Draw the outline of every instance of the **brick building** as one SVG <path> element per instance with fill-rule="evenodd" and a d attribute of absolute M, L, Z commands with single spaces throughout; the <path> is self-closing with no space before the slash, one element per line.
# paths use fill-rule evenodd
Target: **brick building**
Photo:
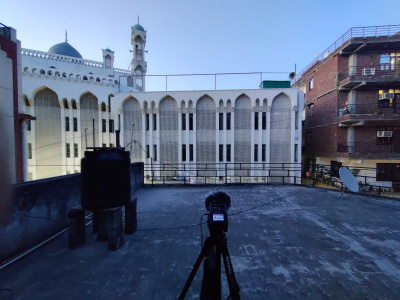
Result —
<path fill-rule="evenodd" d="M 400 183 L 400 24 L 390 26 L 362 27 L 352 28 L 348 31 L 313 61 L 300 73 L 295 86 L 305 92 L 305 113 L 304 134 L 305 144 L 303 161 L 307 164 L 315 163 L 329 166 L 334 175 L 342 165 L 359 168 L 364 175 L 371 176 L 368 180 L 371 184 L 391 187 L 394 183 Z"/>

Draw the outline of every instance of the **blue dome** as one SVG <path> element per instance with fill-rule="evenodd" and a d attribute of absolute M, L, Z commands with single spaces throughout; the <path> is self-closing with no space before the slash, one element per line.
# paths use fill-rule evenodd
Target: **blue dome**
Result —
<path fill-rule="evenodd" d="M 113 52 L 108 48 L 106 48 L 105 51 L 108 52 Z"/>
<path fill-rule="evenodd" d="M 136 29 L 136 30 L 145 31 L 143 27 L 143 26 L 140 25 L 140 24 L 136 24 L 132 27 Z"/>
<path fill-rule="evenodd" d="M 79 58 L 83 58 L 79 52 L 67 42 L 63 42 L 52 46 L 48 51 L 48 53 L 52 54 L 56 54 L 69 56 Z"/>

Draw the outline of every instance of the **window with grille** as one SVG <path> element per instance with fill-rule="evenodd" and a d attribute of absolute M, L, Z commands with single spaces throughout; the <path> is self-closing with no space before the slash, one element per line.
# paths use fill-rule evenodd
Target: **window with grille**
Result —
<path fill-rule="evenodd" d="M 69 117 L 65 117 L 65 131 L 70 131 L 70 126 Z"/>

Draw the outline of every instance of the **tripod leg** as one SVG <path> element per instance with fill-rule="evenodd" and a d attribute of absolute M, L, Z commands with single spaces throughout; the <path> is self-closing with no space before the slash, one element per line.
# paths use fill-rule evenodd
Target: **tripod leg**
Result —
<path fill-rule="evenodd" d="M 214 247 L 214 245 L 211 245 L 208 256 L 204 261 L 204 268 L 203 279 L 201 288 L 201 292 L 200 299 L 209 300 L 207 299 L 220 300 L 221 298 L 221 254 L 219 250 Z"/>
<path fill-rule="evenodd" d="M 208 252 L 211 246 L 211 242 L 210 237 L 207 237 L 205 241 L 204 245 L 192 270 L 182 291 L 180 295 L 179 300 L 183 300 L 187 292 L 196 273 L 203 259 Z"/>
<path fill-rule="evenodd" d="M 233 268 L 229 254 L 226 237 L 224 235 L 224 237 L 218 240 L 217 243 L 216 247 L 221 249 L 220 250 L 223 258 L 225 270 L 229 287 L 230 293 L 230 299 L 236 300 L 240 300 L 240 295 L 239 293 L 240 289 L 235 277 Z"/>

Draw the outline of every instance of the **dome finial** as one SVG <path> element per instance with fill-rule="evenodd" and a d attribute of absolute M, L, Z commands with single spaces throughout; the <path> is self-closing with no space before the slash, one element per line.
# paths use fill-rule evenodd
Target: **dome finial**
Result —
<path fill-rule="evenodd" d="M 138 24 L 140 24 L 139 21 L 139 14 L 138 17 Z"/>
<path fill-rule="evenodd" d="M 67 33 L 67 28 L 65 31 L 65 42 L 68 42 Z"/>

